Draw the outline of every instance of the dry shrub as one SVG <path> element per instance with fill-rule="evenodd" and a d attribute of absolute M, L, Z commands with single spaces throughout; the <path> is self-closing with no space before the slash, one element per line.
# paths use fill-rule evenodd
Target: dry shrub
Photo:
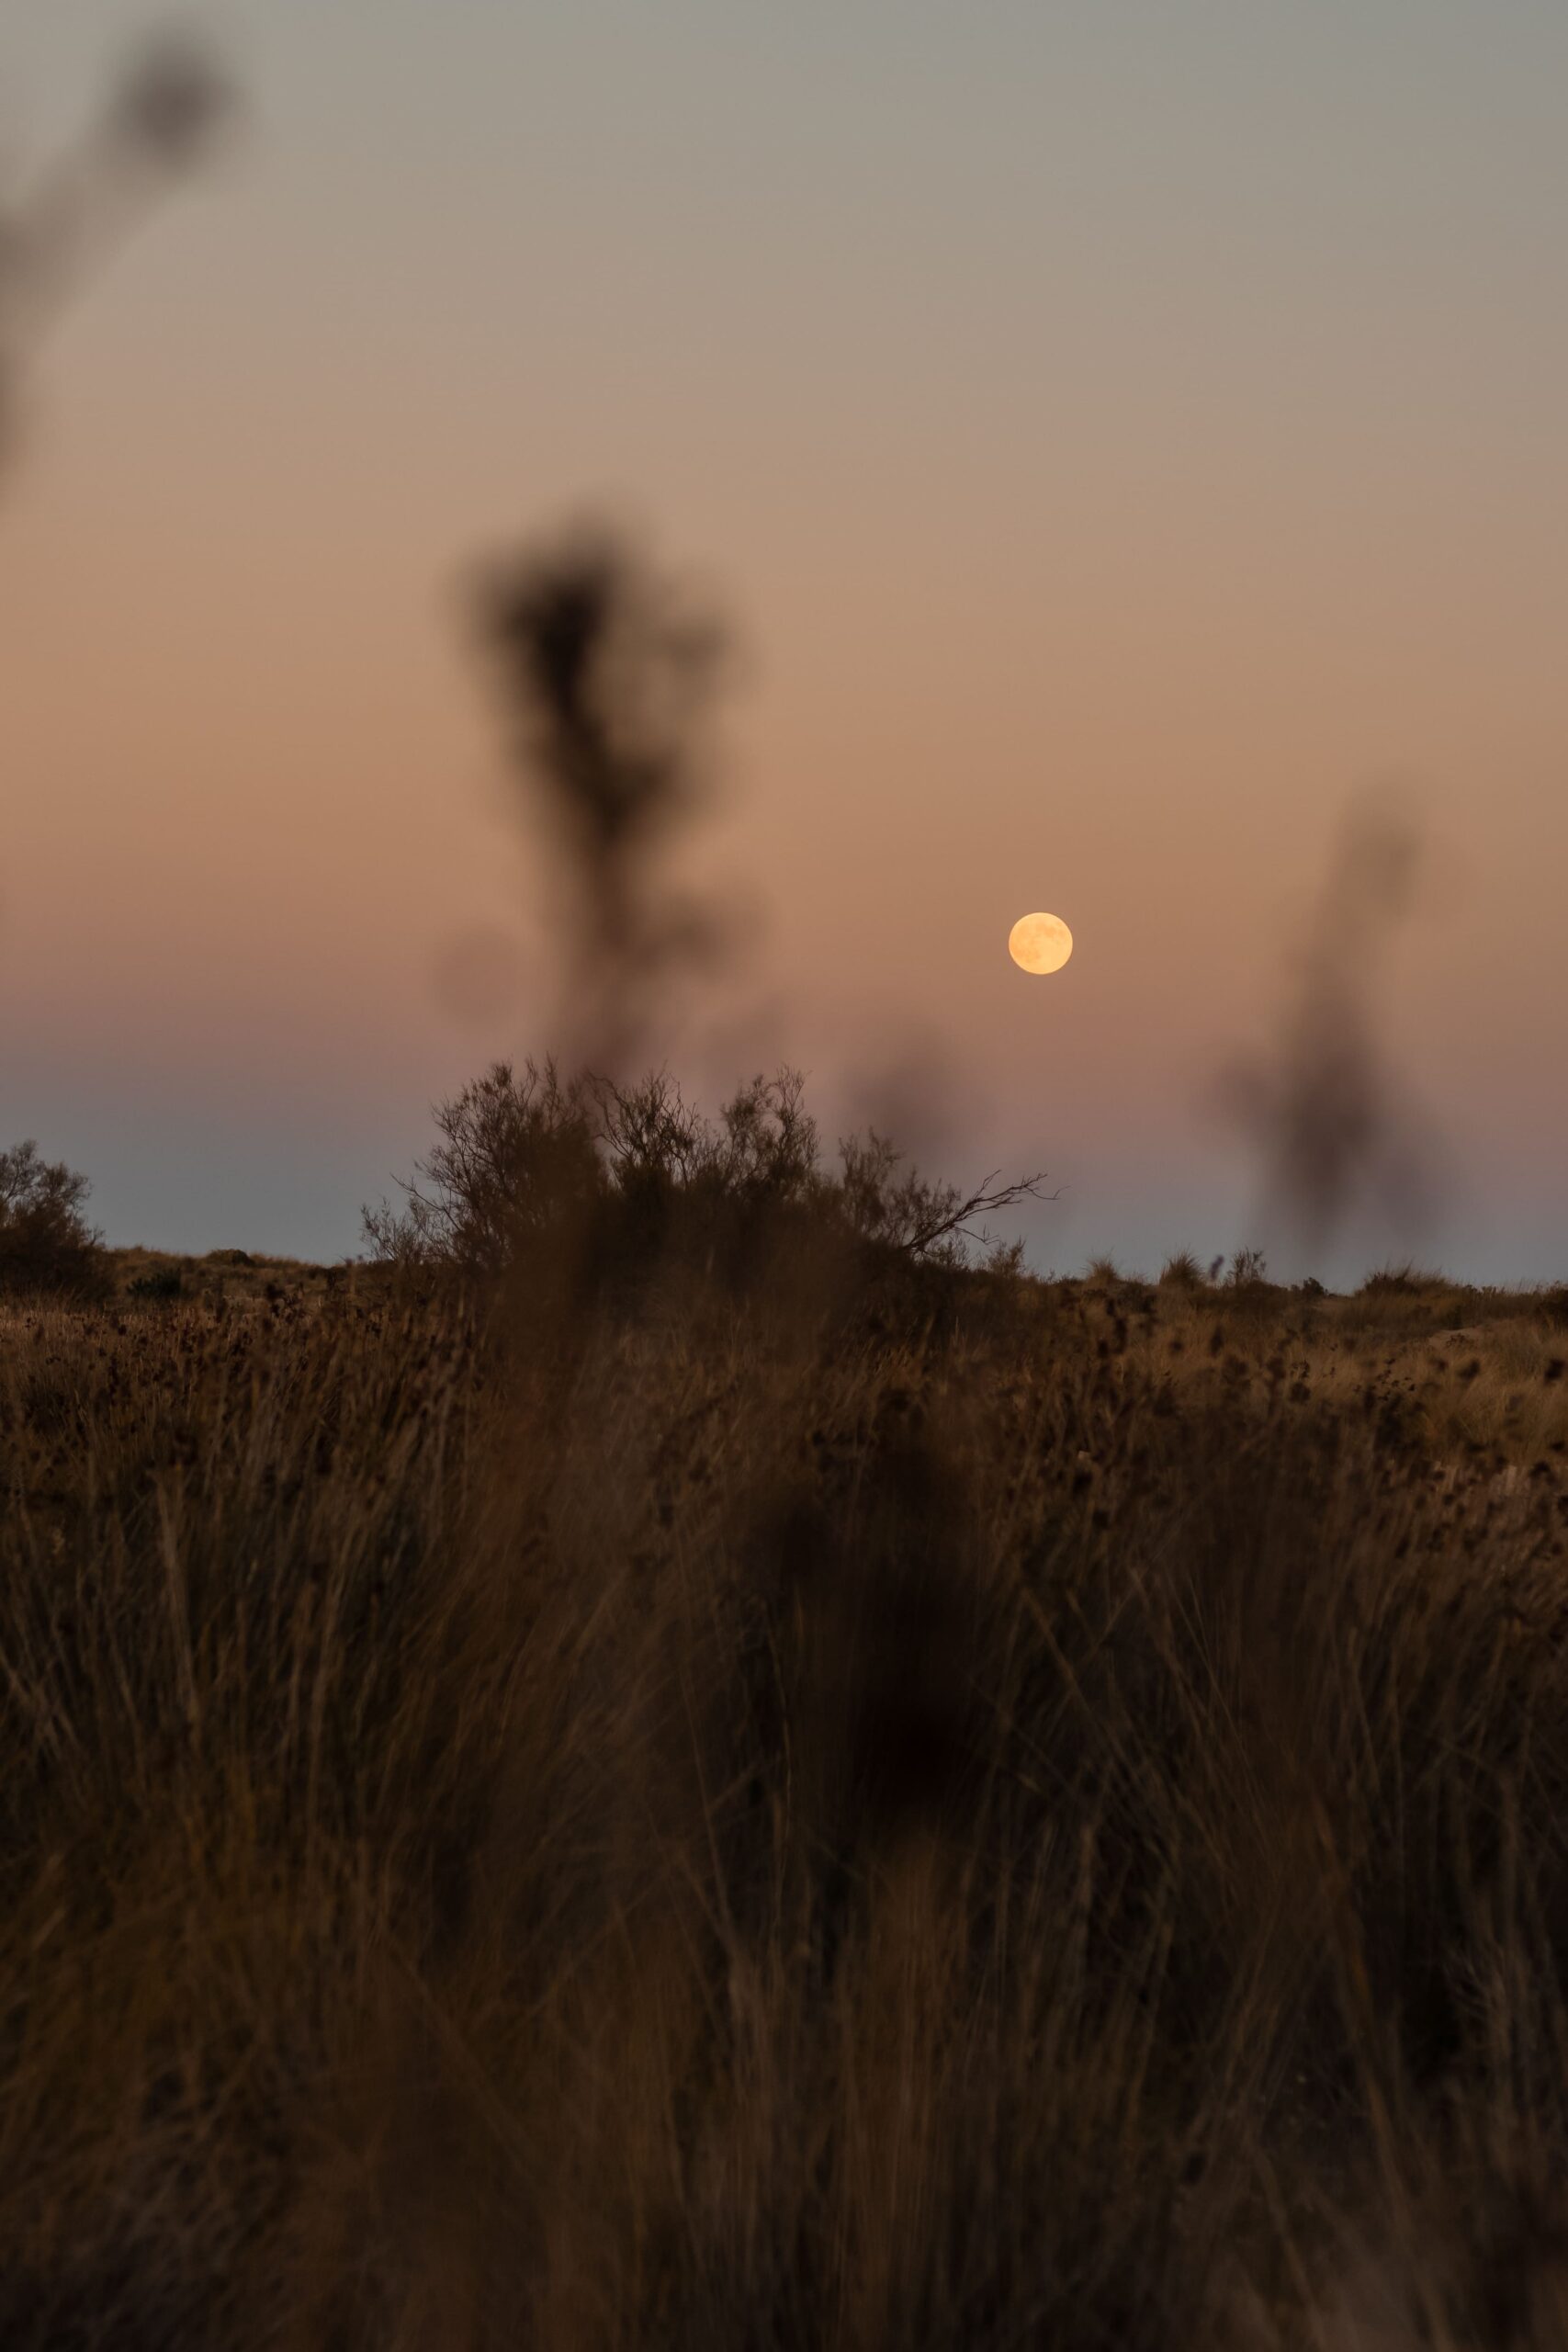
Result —
<path fill-rule="evenodd" d="M 70 1297 L 84 1300 L 102 1296 L 107 1288 L 107 1262 L 98 1235 L 88 1224 L 84 1211 L 90 1188 L 87 1179 L 61 1162 L 45 1162 L 30 1140 L 0 1153 L 0 1295 Z"/>
<path fill-rule="evenodd" d="M 994 1243 L 984 1219 L 1043 1194 L 1043 1177 L 987 1178 L 972 1191 L 923 1176 L 876 1130 L 841 1138 L 836 1170 L 826 1164 L 800 1073 L 787 1067 L 739 1087 L 714 1120 L 687 1100 L 665 1070 L 627 1085 L 594 1072 L 564 1077 L 553 1060 L 521 1067 L 502 1061 L 434 1110 L 439 1141 L 401 1187 L 405 1204 L 366 1208 L 363 1227 L 377 1262 L 399 1275 L 502 1295 L 527 1330 L 572 1337 L 584 1302 L 606 1290 L 643 1289 L 699 1272 L 751 1289 L 788 1266 L 797 1280 L 808 1268 L 853 1291 L 869 1270 L 897 1264 L 961 1269 L 977 1253 L 995 1274 L 1017 1273 L 1019 1249 Z"/>

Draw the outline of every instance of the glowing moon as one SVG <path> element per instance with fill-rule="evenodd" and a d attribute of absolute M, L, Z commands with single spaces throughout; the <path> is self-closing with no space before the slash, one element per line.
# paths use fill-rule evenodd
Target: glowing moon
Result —
<path fill-rule="evenodd" d="M 1032 975 L 1052 974 L 1064 967 L 1073 952 L 1073 937 L 1067 925 L 1053 913 L 1036 912 L 1025 915 L 1014 924 L 1009 937 L 1009 952 L 1017 965 Z"/>

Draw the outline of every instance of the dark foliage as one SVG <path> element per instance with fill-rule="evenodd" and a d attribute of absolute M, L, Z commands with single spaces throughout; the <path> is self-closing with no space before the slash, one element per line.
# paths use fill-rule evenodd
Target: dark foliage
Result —
<path fill-rule="evenodd" d="M 53 1295 L 85 1300 L 103 1295 L 107 1288 L 106 1262 L 98 1236 L 86 1221 L 83 1209 L 90 1189 L 88 1180 L 62 1163 L 45 1163 L 32 1140 L 0 1153 L 0 1292 L 17 1295 Z"/>
<path fill-rule="evenodd" d="M 177 1265 L 155 1268 L 131 1280 L 126 1286 L 126 1295 L 131 1299 L 162 1303 L 173 1303 L 186 1296 L 186 1286 L 183 1274 Z"/>
<path fill-rule="evenodd" d="M 376 1259 L 400 1269 L 490 1282 L 520 1272 L 536 1284 L 542 1267 L 571 1266 L 591 1289 L 602 1276 L 645 1278 L 697 1262 L 743 1280 L 794 1244 L 836 1249 L 841 1271 L 846 1254 L 958 1266 L 978 1250 L 1012 1267 L 1015 1253 L 995 1250 L 982 1220 L 1042 1194 L 1043 1178 L 987 1179 L 970 1193 L 910 1170 L 892 1142 L 875 1132 L 841 1140 L 836 1170 L 825 1165 L 817 1124 L 806 1109 L 801 1074 L 786 1068 L 740 1087 L 713 1121 L 685 1100 L 674 1080 L 661 1071 L 628 1087 L 595 1075 L 565 1080 L 554 1063 L 499 1064 L 435 1110 L 440 1140 L 403 1187 L 404 1205 L 366 1209 L 364 1229 Z"/>

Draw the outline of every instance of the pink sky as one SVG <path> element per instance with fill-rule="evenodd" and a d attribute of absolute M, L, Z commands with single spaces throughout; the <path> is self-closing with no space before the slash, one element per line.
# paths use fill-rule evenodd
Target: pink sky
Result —
<path fill-rule="evenodd" d="M 1423 1248 L 1496 1280 L 1563 1272 L 1568 717 L 1560 672 L 1568 587 L 1568 325 L 1556 286 L 1568 216 L 1567 33 L 1556 11 L 1370 3 L 1302 21 L 1240 6 L 1196 6 L 1178 36 L 1154 6 L 963 12 L 927 6 L 784 13 L 765 34 L 713 4 L 590 6 L 547 31 L 487 5 L 209 8 L 251 87 L 254 126 L 229 164 L 152 226 L 49 347 L 0 518 L 0 1004 L 7 1126 L 88 1167 L 111 1239 L 344 1251 L 358 1208 L 423 1142 L 425 1104 L 496 1052 L 550 1041 L 543 865 L 513 820 L 499 730 L 462 635 L 468 569 L 590 503 L 631 508 L 665 557 L 717 585 L 748 654 L 724 727 L 733 789 L 695 862 L 759 917 L 747 966 L 671 1043 L 717 1078 L 768 1052 L 803 1060 L 827 1104 L 894 1059 L 948 1067 L 955 1174 L 1021 1157 L 1069 1188 L 1031 1229 L 1042 1264 L 1246 1239 L 1247 1169 L 1202 1109 L 1213 1072 L 1268 1026 L 1348 795 L 1368 779 L 1407 778 L 1433 842 L 1427 888 L 1389 965 L 1387 1042 L 1450 1147 L 1450 1216 Z M 40 150 L 87 100 L 140 10 L 23 3 L 0 33 L 7 114 Z M 458 1021 L 433 976 L 475 926 L 512 937 L 531 986 L 485 1022 Z M 1009 924 L 1034 906 L 1066 917 L 1078 948 L 1060 978 L 1029 983 L 1006 960 Z"/>

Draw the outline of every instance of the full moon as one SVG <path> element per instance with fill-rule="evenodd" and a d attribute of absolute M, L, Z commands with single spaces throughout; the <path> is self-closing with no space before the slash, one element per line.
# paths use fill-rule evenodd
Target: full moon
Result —
<path fill-rule="evenodd" d="M 1066 965 L 1073 951 L 1073 939 L 1068 926 L 1053 913 L 1036 912 L 1022 916 L 1013 926 L 1009 938 L 1009 951 L 1015 963 L 1027 972 L 1037 975 L 1052 974 Z"/>

